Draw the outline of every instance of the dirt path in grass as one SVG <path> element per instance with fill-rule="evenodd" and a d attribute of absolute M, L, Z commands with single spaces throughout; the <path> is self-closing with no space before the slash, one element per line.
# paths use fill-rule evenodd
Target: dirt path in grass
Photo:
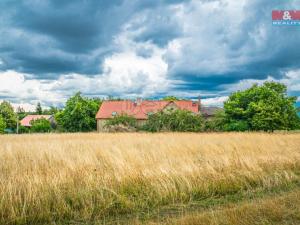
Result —
<path fill-rule="evenodd" d="M 237 225 L 270 224 L 289 224 L 293 225 L 300 224 L 300 182 L 288 186 L 284 186 L 271 190 L 262 190 L 258 189 L 254 191 L 241 192 L 231 195 L 209 198 L 183 205 L 178 204 L 160 208 L 155 211 L 149 212 L 145 212 L 142 214 L 123 216 L 115 219 L 107 218 L 107 220 L 95 222 L 94 224 L 123 224 L 145 224 L 158 225 L 163 224 L 198 225 L 211 225 L 209 224 L 218 225 Z"/>

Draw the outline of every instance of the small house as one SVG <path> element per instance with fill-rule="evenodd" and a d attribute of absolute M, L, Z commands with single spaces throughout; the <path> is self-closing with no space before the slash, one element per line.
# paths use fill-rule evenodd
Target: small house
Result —
<path fill-rule="evenodd" d="M 32 125 L 32 121 L 40 119 L 44 119 L 48 120 L 51 123 L 52 127 L 55 123 L 54 116 L 52 115 L 29 115 L 25 116 L 20 122 L 20 125 L 26 127 L 31 127 Z"/>
<path fill-rule="evenodd" d="M 135 101 L 128 100 L 118 101 L 110 100 L 104 101 L 101 105 L 97 114 L 96 113 L 97 127 L 97 131 L 104 131 L 106 122 L 112 118 L 117 115 L 124 114 L 134 117 L 137 121 L 138 125 L 144 125 L 147 120 L 149 115 L 162 111 L 176 110 L 176 109 L 192 111 L 191 112 L 199 115 L 200 111 L 200 101 L 181 100 L 175 101 L 167 101 L 159 100 L 155 101 L 138 99 Z"/>

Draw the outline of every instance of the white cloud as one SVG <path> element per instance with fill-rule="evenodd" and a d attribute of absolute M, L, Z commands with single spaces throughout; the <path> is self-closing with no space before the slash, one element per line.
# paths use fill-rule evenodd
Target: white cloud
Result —
<path fill-rule="evenodd" d="M 9 99 L 12 99 L 13 103 L 15 101 L 22 102 L 26 101 L 26 103 L 36 104 L 39 101 L 46 103 L 51 103 L 56 104 L 61 102 L 61 96 L 55 92 L 51 90 L 51 88 L 55 82 L 48 81 L 42 80 L 31 79 L 29 74 L 25 74 L 9 70 L 11 71 L 0 72 L 0 96 L 4 96 Z"/>
<path fill-rule="evenodd" d="M 260 85 L 267 81 L 273 81 L 282 83 L 286 85 L 288 89 L 288 92 L 293 93 L 300 93 L 300 70 L 292 70 L 287 72 L 286 72 L 283 78 L 279 79 L 277 79 L 271 76 L 269 76 L 265 79 L 260 80 L 256 79 L 244 79 L 239 81 L 238 83 L 226 85 L 222 85 L 221 88 L 225 90 L 230 93 L 230 92 L 234 92 L 240 90 L 244 90 L 251 87 L 254 83 Z"/>
<path fill-rule="evenodd" d="M 28 103 L 11 103 L 12 107 L 13 107 L 15 112 L 17 112 L 17 111 L 19 107 L 25 110 L 25 112 L 34 112 L 36 108 L 36 105 Z M 4 101 L 2 100 L 0 100 L 0 103 Z"/>
<path fill-rule="evenodd" d="M 183 29 L 183 35 L 169 43 L 168 49 L 166 53 L 166 57 L 173 73 L 178 72 L 188 72 L 200 74 L 214 73 L 215 74 L 224 73 L 231 70 L 246 60 L 248 54 L 241 54 L 245 51 L 245 47 L 242 49 L 237 48 L 233 49 L 233 44 L 239 45 L 242 42 L 241 37 L 243 34 L 240 27 L 244 20 L 243 7 L 246 5 L 246 1 L 230 1 L 226 0 L 218 1 L 199 1 L 194 0 L 189 4 L 184 4 L 174 15 L 182 25 Z M 250 33 L 259 45 L 264 37 Z M 253 46 L 249 46 L 250 42 L 246 47 L 250 51 Z M 259 28 L 262 34 L 264 28 Z"/>
<path fill-rule="evenodd" d="M 201 103 L 206 106 L 223 106 L 223 104 L 228 98 L 228 96 L 223 96 L 219 97 L 209 98 L 201 100 Z"/>
<path fill-rule="evenodd" d="M 197 90 L 197 84 L 193 84 L 193 77 L 204 75 L 228 75 L 228 72 L 237 71 L 249 62 L 255 64 L 260 61 L 260 57 L 268 58 L 272 50 L 265 51 L 268 41 L 272 36 L 271 27 L 265 27 L 263 23 L 258 23 L 254 26 L 247 28 L 244 23 L 249 21 L 256 5 L 251 5 L 253 1 L 220 0 L 208 1 L 193 0 L 188 2 L 171 6 L 167 11 L 152 11 L 148 9 L 137 14 L 123 24 L 119 33 L 113 39 L 113 44 L 106 47 L 117 50 L 102 60 L 102 73 L 92 76 L 78 73 L 62 74 L 55 80 L 33 79 L 32 75 L 12 71 L 0 72 L 0 95 L 16 103 L 28 104 L 28 109 L 33 106 L 39 101 L 46 105 L 58 105 L 65 102 L 68 97 L 77 91 L 87 94 L 96 96 L 119 95 L 123 97 L 134 97 L 138 96 L 147 97 L 162 95 L 175 95 L 186 98 L 198 96 L 211 97 L 203 100 L 203 104 L 212 105 L 220 105 L 225 100 L 227 95 L 231 92 L 248 88 L 254 83 L 262 83 L 266 80 L 273 80 L 285 83 L 291 92 L 300 92 L 300 70 L 289 71 L 284 78 L 276 80 L 271 75 L 267 78 L 262 80 L 250 79 L 245 79 L 233 84 L 218 86 L 219 89 L 213 89 L 222 91 Z M 139 36 L 155 29 L 150 28 L 158 26 L 157 21 L 164 21 L 167 28 L 169 24 L 180 31 L 170 36 L 168 44 L 161 48 L 150 40 L 145 39 L 138 41 Z M 52 39 L 44 39 L 43 35 L 33 39 L 19 31 L 16 36 L 30 41 L 30 46 L 35 46 L 39 48 L 25 48 L 25 51 L 31 51 L 55 44 Z M 58 50 L 51 50 L 49 56 L 57 56 L 62 54 L 66 59 L 70 57 L 69 53 L 63 53 Z M 85 53 L 83 57 L 72 53 L 79 63 L 85 64 L 88 57 Z M 178 78 L 174 76 L 182 73 L 185 76 L 191 76 L 190 84 L 185 84 L 185 77 Z M 158 35 L 168 35 L 168 31 L 158 29 Z M 89 55 L 95 54 L 92 58 L 103 50 L 102 47 Z M 162 20 L 151 20 L 151 16 L 164 19 Z M 162 17 L 158 12 L 167 12 Z M 212 85 L 218 85 L 219 81 L 214 81 Z M 188 85 L 194 86 L 190 91 Z M 3 62 L 0 57 L 0 67 Z M 248 30 L 243 29 L 245 26 Z"/>
<path fill-rule="evenodd" d="M 154 95 L 168 90 L 170 83 L 167 78 L 168 65 L 163 59 L 163 55 L 164 51 L 154 45 L 149 44 L 142 47 L 151 49 L 151 54 L 147 57 L 138 56 L 136 52 L 140 46 L 131 43 L 123 39 L 121 44 L 122 52 L 113 54 L 112 56 L 106 58 L 103 63 L 103 73 L 95 76 L 88 76 L 84 74 L 63 74 L 56 80 L 43 80 L 33 79 L 30 74 L 19 73 L 15 71 L 0 72 L 0 96 L 4 96 L 12 101 L 13 103 L 18 104 L 25 102 L 24 108 L 32 110 L 32 106 L 39 101 L 46 105 L 58 105 L 65 102 L 67 98 L 75 92 L 80 91 L 84 94 L 96 95 L 96 96 L 119 95 L 123 97 L 134 97 L 139 96 L 144 97 Z"/>

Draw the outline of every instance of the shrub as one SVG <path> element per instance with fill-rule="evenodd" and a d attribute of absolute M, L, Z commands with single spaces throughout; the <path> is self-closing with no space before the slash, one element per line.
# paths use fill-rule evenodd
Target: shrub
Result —
<path fill-rule="evenodd" d="M 25 133 L 29 133 L 30 131 L 27 127 L 21 126 L 20 125 L 18 132 L 18 133 L 22 134 Z"/>
<path fill-rule="evenodd" d="M 204 125 L 204 130 L 207 131 L 224 131 L 225 119 L 225 114 L 223 110 L 221 110 L 217 112 L 212 118 L 205 120 Z"/>
<path fill-rule="evenodd" d="M 108 128 L 112 127 L 113 126 L 119 126 L 121 125 L 130 128 L 136 128 L 137 126 L 137 122 L 135 118 L 126 114 L 120 114 L 115 116 L 111 119 L 106 122 L 105 127 Z"/>
<path fill-rule="evenodd" d="M 245 131 L 249 130 L 249 127 L 247 122 L 242 120 L 238 120 L 240 121 L 231 121 L 225 124 L 224 125 L 223 127 L 224 131 Z"/>
<path fill-rule="evenodd" d="M 0 134 L 3 134 L 6 127 L 6 124 L 4 120 L 0 114 Z"/>
<path fill-rule="evenodd" d="M 199 115 L 193 114 L 192 112 L 185 110 L 175 110 L 173 111 L 166 111 L 168 112 L 161 111 L 157 113 L 150 115 L 149 114 L 148 120 L 145 126 L 144 125 L 144 129 L 151 132 L 166 131 L 190 132 L 197 132 L 202 130 L 202 126 L 203 122 L 202 117 Z"/>
<path fill-rule="evenodd" d="M 43 119 L 39 119 L 32 121 L 31 126 L 32 124 L 31 128 L 31 132 L 44 133 L 50 132 L 52 129 L 51 124 L 47 119 L 41 118 Z"/>

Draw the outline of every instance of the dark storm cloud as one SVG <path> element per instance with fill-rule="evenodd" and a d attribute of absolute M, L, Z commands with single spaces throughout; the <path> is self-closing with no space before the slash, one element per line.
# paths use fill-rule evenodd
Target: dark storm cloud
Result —
<path fill-rule="evenodd" d="M 176 4 L 182 1 L 152 1 L 96 0 L 86 1 L 82 0 L 68 1 L 61 0 L 43 1 L 34 0 L 22 1 L 11 1 L 3 0 L 0 4 L 0 31 L 1 37 L 6 40 L 0 42 L 0 57 L 5 64 L 1 66 L 1 70 L 11 69 L 23 72 L 46 76 L 50 74 L 54 78 L 62 73 L 73 73 L 94 74 L 102 72 L 100 66 L 105 56 L 119 50 L 112 44 L 114 36 L 118 34 L 122 26 L 127 22 L 136 14 L 148 9 L 163 8 L 165 5 Z M 159 29 L 152 33 L 148 31 L 139 39 L 153 39 L 153 41 L 161 44 L 166 42 L 170 35 L 167 31 L 159 36 Z"/>
<path fill-rule="evenodd" d="M 20 1 L 12 3 L 2 2 L 0 11 L 2 12 L 1 35 L 5 40 L 0 43 L 0 49 L 6 49 L 0 52 L 0 57 L 6 62 L 3 69 L 14 69 L 23 72 L 36 74 L 53 74 L 54 77 L 64 73 L 74 72 L 91 74 L 99 72 L 101 59 L 109 49 L 107 47 L 111 41 L 112 37 L 118 30 L 122 19 L 126 18 L 129 11 L 120 13 L 122 1 L 72 1 L 72 5 L 69 1 Z M 113 20 L 111 15 L 115 15 Z"/>
<path fill-rule="evenodd" d="M 203 90 L 215 92 L 224 88 L 223 85 L 234 84 L 244 79 L 249 79 L 262 80 L 270 76 L 276 79 L 283 79 L 287 71 L 300 69 L 300 33 L 298 27 L 282 27 L 272 26 L 271 17 L 272 10 L 277 9 L 292 9 L 297 7 L 296 1 L 248 1 L 244 8 L 240 9 L 243 11 L 243 20 L 235 30 L 229 27 L 235 21 L 230 21 L 227 17 L 221 18 L 210 16 L 205 29 L 210 34 L 200 33 L 204 31 L 196 26 L 202 23 L 200 19 L 195 18 L 197 22 L 191 25 L 195 27 L 190 33 L 196 33 L 196 36 L 189 36 L 189 42 L 183 45 L 183 52 L 181 57 L 174 60 L 172 54 L 164 56 L 169 64 L 172 77 L 176 80 L 178 79 L 184 82 L 177 87 L 182 90 Z M 218 70 L 222 65 L 226 68 Z M 209 62 L 202 66 L 203 61 Z M 218 11 L 222 16 L 222 9 Z"/>
<path fill-rule="evenodd" d="M 115 40 L 121 36 L 129 42 L 130 49 L 136 56 L 150 59 L 157 49 L 165 52 L 163 59 L 168 64 L 167 79 L 173 84 L 170 89 L 175 92 L 197 92 L 226 93 L 225 86 L 235 85 L 241 81 L 249 79 L 262 80 L 270 76 L 279 80 L 285 77 L 287 71 L 300 70 L 300 33 L 298 27 L 276 27 L 271 25 L 271 10 L 276 9 L 299 9 L 299 2 L 295 0 L 282 1 L 258 0 L 247 0 L 245 6 L 239 2 L 236 6 L 232 0 L 90 0 L 0 0 L 0 71 L 12 70 L 30 74 L 36 79 L 49 79 L 55 80 L 63 74 L 77 73 L 86 76 L 92 77 L 103 72 L 101 66 L 105 59 L 124 50 Z M 180 43 L 180 50 L 172 49 L 169 44 L 174 40 Z M 73 87 L 60 87 L 66 96 Z M 140 93 L 144 86 L 129 91 Z M 52 90 L 59 94 L 61 90 Z M 292 93 L 299 94 L 298 90 Z M 105 94 L 105 89 L 100 93 Z M 234 13 L 238 14 L 235 18 Z"/>

